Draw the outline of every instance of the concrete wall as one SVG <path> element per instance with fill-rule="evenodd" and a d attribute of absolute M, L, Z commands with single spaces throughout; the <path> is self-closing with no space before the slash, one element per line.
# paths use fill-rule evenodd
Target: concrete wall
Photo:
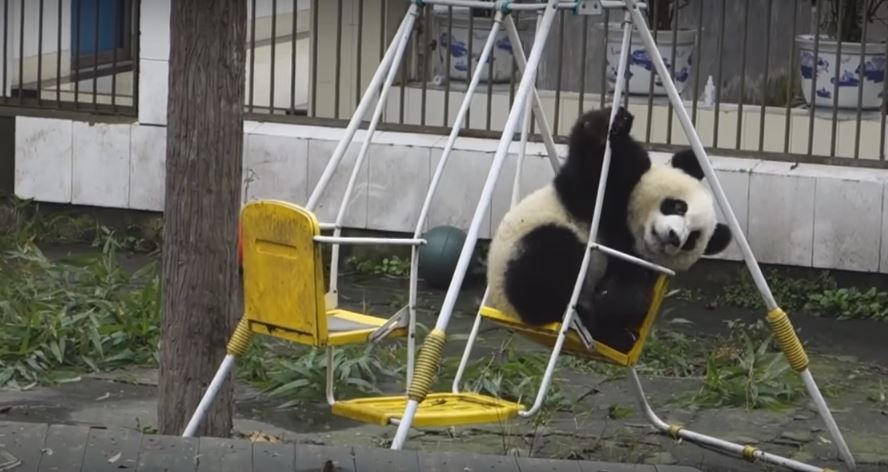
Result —
<path fill-rule="evenodd" d="M 0 195 L 13 193 L 14 189 L 15 147 L 15 117 L 0 116 Z"/>
<path fill-rule="evenodd" d="M 861 169 L 713 156 L 713 162 L 723 187 L 753 249 L 762 262 L 809 267 L 888 273 L 888 170 Z M 134 124 L 96 124 L 60 119 L 18 117 L 16 124 L 16 160 L 15 191 L 21 197 L 53 202 L 160 211 L 163 207 L 165 127 Z M 446 136 L 385 132 L 376 134 L 365 165 L 360 171 L 344 224 L 353 228 L 411 232 L 432 173 L 441 155 Z M 249 122 L 245 124 L 244 172 L 246 198 L 278 198 L 304 204 L 343 132 L 338 128 Z M 429 225 L 450 224 L 466 228 L 470 222 L 498 140 L 465 138 L 458 140 L 430 212 Z M 364 132 L 359 132 L 317 211 L 321 221 L 332 223 Z M 481 231 L 481 238 L 489 238 L 508 206 L 516 162 L 511 158 L 505 165 Z M 541 186 L 553 176 L 540 144 L 531 144 L 523 173 L 523 194 Z M 738 248 L 732 247 L 721 259 L 740 260 Z M 654 153 L 655 160 L 665 160 L 669 155 Z M 566 148 L 558 146 L 562 157 Z"/>

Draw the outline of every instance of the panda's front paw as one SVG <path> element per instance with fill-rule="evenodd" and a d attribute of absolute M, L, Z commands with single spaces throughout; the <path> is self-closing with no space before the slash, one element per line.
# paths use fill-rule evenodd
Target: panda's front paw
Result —
<path fill-rule="evenodd" d="M 615 115 L 610 128 L 610 138 L 620 138 L 628 136 L 633 124 L 634 117 L 630 112 L 620 105 Z"/>

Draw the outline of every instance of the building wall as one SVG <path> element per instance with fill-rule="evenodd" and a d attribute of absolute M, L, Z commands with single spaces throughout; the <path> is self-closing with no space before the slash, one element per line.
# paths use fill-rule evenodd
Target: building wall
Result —
<path fill-rule="evenodd" d="M 799 164 L 722 156 L 710 156 L 733 210 L 756 256 L 763 262 L 797 266 L 888 273 L 888 170 L 865 169 L 809 164 Z M 158 211 L 163 209 L 165 127 L 136 124 L 93 124 L 63 119 L 18 117 L 16 123 L 16 193 L 21 197 L 45 201 Z M 412 232 L 434 167 L 442 154 L 446 136 L 381 131 L 374 136 L 365 164 L 360 170 L 343 224 L 353 228 Z M 340 128 L 249 122 L 244 125 L 244 198 L 277 198 L 304 204 L 344 131 Z M 450 224 L 467 229 L 496 149 L 497 140 L 464 138 L 457 141 L 429 214 L 429 225 Z M 517 146 L 514 142 L 486 214 L 480 236 L 488 239 L 509 205 Z M 316 212 L 322 222 L 332 222 L 365 132 L 359 131 Z M 553 175 L 541 144 L 531 143 L 522 173 L 522 195 L 545 184 Z M 739 250 L 734 244 L 720 259 L 740 260 Z M 654 152 L 655 160 L 666 160 L 668 155 Z M 566 148 L 557 146 L 562 157 Z"/>
<path fill-rule="evenodd" d="M 42 201 L 159 211 L 163 208 L 170 0 L 142 1 L 139 111 L 137 123 L 109 123 L 17 116 L 15 126 L 15 191 L 18 196 Z M 719 177 L 754 252 L 763 262 L 860 271 L 888 273 L 888 170 L 863 169 L 711 156 Z M 446 136 L 385 132 L 376 135 L 360 175 L 344 222 L 349 227 L 411 232 L 434 167 L 440 158 Z M 244 127 L 244 186 L 246 198 L 280 198 L 304 204 L 343 131 L 339 129 L 269 123 L 247 122 Z M 496 146 L 497 140 L 459 139 L 429 215 L 429 225 L 450 224 L 465 228 L 469 224 Z M 508 207 L 515 161 L 508 159 L 484 221 L 480 237 L 488 238 Z M 544 184 L 552 175 L 540 144 L 531 144 L 523 172 L 523 194 Z M 318 212 L 322 221 L 332 221 L 348 175 L 341 175 L 352 164 L 359 146 L 355 143 L 349 151 Z M 335 2 L 319 2 L 322 7 L 319 18 L 319 41 L 328 44 L 335 35 Z M 340 111 L 352 108 L 358 92 L 357 84 L 342 82 Z M 378 54 L 380 30 L 364 29 L 362 47 Z M 357 44 L 355 14 L 343 19 L 343 35 L 352 34 L 342 45 Z M 387 36 L 398 27 L 400 2 L 389 2 Z M 365 0 L 365 17 L 380 13 L 379 0 Z M 318 67 L 321 72 L 335 66 L 331 54 L 321 54 Z M 261 21 L 263 0 L 257 2 L 257 40 L 263 36 Z M 328 90 L 317 106 L 333 112 Z M 720 258 L 740 260 L 736 245 Z M 362 66 L 360 74 L 368 80 L 373 67 Z M 344 12 L 352 11 L 350 1 L 344 1 Z M 353 67 L 352 61 L 340 63 L 341 68 Z M 655 152 L 656 160 L 669 157 Z"/>

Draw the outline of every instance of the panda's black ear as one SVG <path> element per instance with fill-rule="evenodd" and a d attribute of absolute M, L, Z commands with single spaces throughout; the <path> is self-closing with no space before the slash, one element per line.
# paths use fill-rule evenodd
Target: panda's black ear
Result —
<path fill-rule="evenodd" d="M 703 255 L 713 255 L 724 251 L 732 241 L 732 235 L 728 226 L 722 223 L 717 223 L 714 231 L 708 242 Z"/>
<path fill-rule="evenodd" d="M 704 173 L 692 149 L 686 149 L 673 155 L 671 162 L 672 167 L 679 169 L 691 176 L 701 180 L 704 178 Z"/>

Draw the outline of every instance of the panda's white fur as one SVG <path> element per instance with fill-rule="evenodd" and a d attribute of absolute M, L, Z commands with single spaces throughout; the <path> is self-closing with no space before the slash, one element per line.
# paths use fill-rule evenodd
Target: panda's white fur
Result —
<path fill-rule="evenodd" d="M 627 218 L 630 230 L 634 238 L 634 248 L 642 258 L 677 271 L 686 271 L 701 258 L 718 221 L 713 196 L 702 182 L 680 170 L 666 165 L 652 165 L 650 169 L 643 174 L 638 184 L 633 188 L 627 211 Z M 665 215 L 660 212 L 660 205 L 666 196 L 686 201 L 688 210 L 684 215 Z M 699 242 L 691 251 L 680 250 L 694 230 L 700 231 Z M 670 230 L 676 233 L 680 242 L 677 246 L 663 243 Z"/>
<path fill-rule="evenodd" d="M 713 197 L 707 188 L 698 180 L 682 171 L 667 165 L 653 164 L 632 190 L 627 211 L 627 223 L 634 238 L 632 245 L 640 257 L 676 271 L 686 271 L 702 257 L 706 244 L 714 231 L 717 221 Z M 587 244 L 590 226 L 571 216 L 559 199 L 553 184 L 549 183 L 524 198 L 504 215 L 490 244 L 487 263 L 488 303 L 492 306 L 511 312 L 516 311 L 504 294 L 505 275 L 508 261 L 521 255 L 523 248 L 520 240 L 530 231 L 543 225 L 552 224 L 569 229 L 583 245 Z M 599 251 L 593 251 L 585 283 L 590 288 L 601 278 L 607 267 L 607 258 Z M 665 196 L 684 200 L 689 207 L 685 216 L 661 214 L 660 206 Z M 699 242 L 688 252 L 680 249 L 693 231 L 700 231 Z M 664 245 L 665 236 L 670 230 L 676 232 L 681 242 L 677 245 Z"/>
<path fill-rule="evenodd" d="M 504 215 L 489 246 L 487 258 L 488 305 L 512 313 L 516 311 L 506 297 L 504 288 L 507 265 L 510 260 L 521 255 L 523 248 L 520 240 L 530 231 L 543 225 L 552 224 L 569 229 L 583 245 L 588 241 L 589 227 L 570 215 L 559 199 L 554 184 L 550 183 L 526 196 Z M 590 263 L 586 278 L 592 286 L 601 276 L 606 268 L 606 258 L 596 250 Z"/>
<path fill-rule="evenodd" d="M 613 155 L 598 237 L 602 244 L 678 271 L 686 271 L 704 255 L 720 252 L 730 241 L 730 230 L 717 220 L 713 197 L 702 181 L 703 175 L 691 150 L 676 153 L 670 165 L 653 164 L 642 146 L 629 135 L 633 117 L 621 107 L 612 126 L 608 127 L 610 109 L 594 110 L 581 116 L 572 130 L 567 161 L 552 182 L 527 196 L 505 214 L 492 239 L 487 258 L 488 305 L 517 315 L 527 323 L 534 324 L 559 321 L 568 303 L 587 242 L 604 150 L 604 141 L 609 133 Z M 627 349 L 633 341 L 631 330 L 645 313 L 656 274 L 647 269 L 594 251 L 577 304 L 579 316 L 595 337 L 620 350 Z"/>

